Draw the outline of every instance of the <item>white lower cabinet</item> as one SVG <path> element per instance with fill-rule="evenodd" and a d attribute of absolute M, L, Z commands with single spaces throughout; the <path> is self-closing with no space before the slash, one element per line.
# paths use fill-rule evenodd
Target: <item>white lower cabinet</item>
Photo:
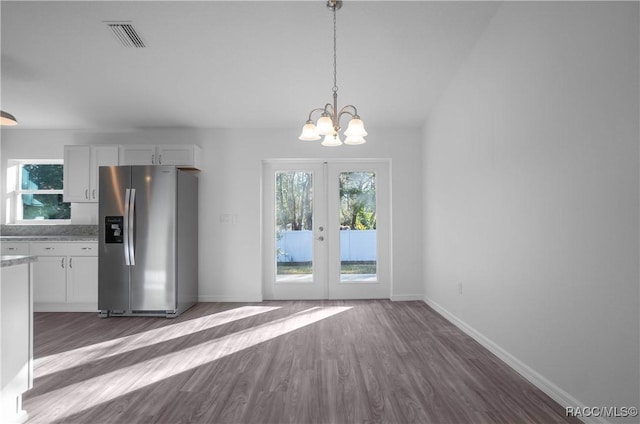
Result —
<path fill-rule="evenodd" d="M 33 265 L 34 311 L 39 312 L 58 312 L 62 311 L 77 312 L 97 312 L 98 284 L 98 247 L 96 242 L 31 242 L 30 254 L 39 257 Z"/>
<path fill-rule="evenodd" d="M 69 303 L 87 303 L 96 304 L 92 311 L 97 311 L 98 277 L 98 257 L 85 257 L 77 256 L 68 258 L 68 263 L 66 285 L 66 301 Z"/>
<path fill-rule="evenodd" d="M 46 303 L 66 303 L 66 257 L 50 256 L 39 256 L 37 261 L 33 263 L 34 301 L 35 305 Z"/>

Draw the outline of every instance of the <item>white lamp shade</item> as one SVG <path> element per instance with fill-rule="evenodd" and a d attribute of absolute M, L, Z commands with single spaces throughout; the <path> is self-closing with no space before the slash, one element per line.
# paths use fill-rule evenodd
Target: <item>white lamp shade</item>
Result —
<path fill-rule="evenodd" d="M 348 137 L 350 136 L 363 137 L 369 134 L 365 130 L 362 120 L 354 118 L 349 121 L 348 127 L 344 134 Z"/>
<path fill-rule="evenodd" d="M 334 133 L 326 135 L 324 139 L 321 144 L 324 146 L 331 147 L 339 146 L 343 144 L 341 140 L 340 139 L 338 134 L 334 132 Z"/>
<path fill-rule="evenodd" d="M 312 123 L 308 123 L 303 126 L 303 127 L 301 135 L 299 137 L 300 140 L 305 141 L 313 141 L 318 140 L 321 138 L 317 130 L 316 126 Z"/>
<path fill-rule="evenodd" d="M 345 144 L 350 145 L 358 145 L 366 143 L 366 140 L 361 136 L 347 136 L 344 142 Z"/>
<path fill-rule="evenodd" d="M 317 130 L 320 135 L 332 135 L 334 132 L 333 124 L 332 119 L 328 116 L 322 116 L 318 119 L 317 124 Z"/>

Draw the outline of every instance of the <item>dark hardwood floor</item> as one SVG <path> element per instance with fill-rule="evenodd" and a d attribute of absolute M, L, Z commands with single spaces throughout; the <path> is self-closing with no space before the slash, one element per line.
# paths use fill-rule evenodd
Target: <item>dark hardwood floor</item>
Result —
<path fill-rule="evenodd" d="M 36 359 L 34 388 L 24 395 L 23 405 L 29 415 L 28 423 L 297 423 L 576 423 L 578 419 L 566 417 L 563 408 L 422 302 L 360 301 L 291 301 L 250 304 L 201 303 L 175 319 L 128 317 L 101 319 L 94 313 L 35 313 L 34 355 Z"/>

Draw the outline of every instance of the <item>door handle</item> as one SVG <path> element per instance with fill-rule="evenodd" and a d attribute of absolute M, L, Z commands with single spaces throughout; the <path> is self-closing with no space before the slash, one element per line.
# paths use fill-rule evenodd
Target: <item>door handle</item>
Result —
<path fill-rule="evenodd" d="M 129 219 L 130 199 L 131 191 L 128 187 L 125 191 L 124 211 L 123 228 L 123 244 L 125 264 L 127 266 L 131 266 L 130 259 L 129 236 L 129 228 L 130 226 Z"/>
<path fill-rule="evenodd" d="M 135 230 L 135 205 L 136 189 L 132 187 L 130 197 L 129 220 L 129 238 L 130 264 L 135 266 L 135 242 L 134 238 Z"/>

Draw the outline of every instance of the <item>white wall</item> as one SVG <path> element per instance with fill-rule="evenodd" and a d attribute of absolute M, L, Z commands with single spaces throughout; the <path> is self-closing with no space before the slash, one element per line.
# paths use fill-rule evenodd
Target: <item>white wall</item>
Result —
<path fill-rule="evenodd" d="M 393 267 L 392 299 L 418 299 L 422 298 L 421 273 L 421 163 L 421 133 L 419 129 L 379 129 L 368 127 L 367 145 L 359 146 L 344 146 L 337 148 L 325 148 L 316 143 L 298 141 L 299 127 L 283 130 L 225 130 L 153 129 L 133 131 L 93 132 L 70 130 L 44 130 L 2 129 L 2 176 L 6 173 L 6 160 L 11 159 L 38 158 L 62 158 L 64 144 L 145 144 L 197 143 L 203 148 L 204 161 L 203 170 L 200 174 L 200 297 L 202 301 L 259 301 L 262 297 L 261 274 L 261 168 L 263 158 L 390 158 L 392 163 L 393 221 Z M 72 204 L 73 215 L 81 207 L 82 215 L 98 213 L 95 206 L 84 207 Z M 222 214 L 236 215 L 235 223 L 223 224 L 220 218 Z M 0 209 L 4 211 L 4 202 Z"/>
<path fill-rule="evenodd" d="M 424 254 L 424 275 L 426 300 L 540 384 L 562 402 L 596 406 L 638 406 L 640 397 L 639 298 L 639 142 L 638 3 L 544 2 L 504 2 L 431 115 L 425 127 L 423 148 Z M 638 422 L 638 417 L 619 421 Z"/>

